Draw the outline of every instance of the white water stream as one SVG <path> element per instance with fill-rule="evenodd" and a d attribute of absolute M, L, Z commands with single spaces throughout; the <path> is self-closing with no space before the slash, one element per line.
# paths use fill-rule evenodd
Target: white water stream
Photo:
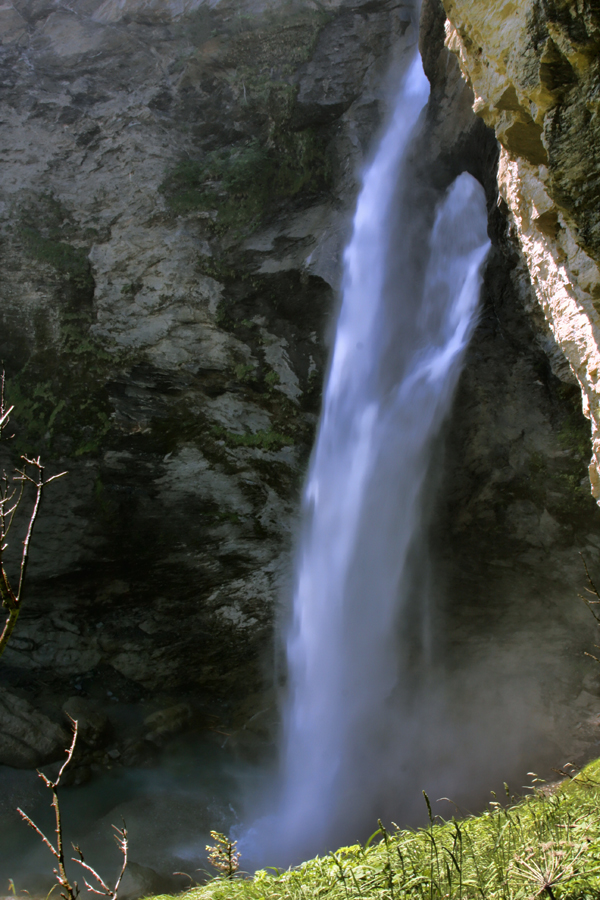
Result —
<path fill-rule="evenodd" d="M 293 613 L 287 640 L 289 686 L 282 757 L 282 785 L 277 814 L 263 822 L 261 843 L 272 861 L 293 861 L 359 835 L 361 814 L 379 808 L 395 779 L 390 775 L 401 765 L 410 726 L 402 740 L 402 679 L 410 649 L 398 632 L 411 593 L 409 559 L 422 523 L 423 500 L 435 441 L 449 409 L 476 318 L 482 265 L 488 249 L 484 190 L 468 173 L 459 176 L 438 206 L 422 245 L 415 251 L 414 212 L 402 198 L 411 139 L 430 90 L 417 53 L 401 85 L 391 120 L 364 178 L 354 219 L 353 234 L 344 256 L 343 296 L 316 445 L 304 492 L 303 525 L 297 553 Z M 410 639 L 427 647 L 427 615 L 420 614 L 420 625 Z"/>

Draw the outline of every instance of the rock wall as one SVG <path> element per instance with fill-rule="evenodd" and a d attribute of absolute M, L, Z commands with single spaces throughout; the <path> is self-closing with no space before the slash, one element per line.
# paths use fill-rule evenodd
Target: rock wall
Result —
<path fill-rule="evenodd" d="M 449 28 L 441 1 L 427 0 L 423 3 L 420 39 L 424 65 L 433 87 L 424 129 L 416 154 L 433 193 L 442 191 L 460 171 L 469 170 L 484 186 L 488 202 L 491 249 L 486 265 L 479 322 L 470 345 L 451 414 L 443 432 L 432 473 L 431 562 L 423 577 L 435 611 L 437 679 L 449 684 L 448 695 L 466 751 L 474 740 L 481 748 L 499 728 L 487 751 L 470 760 L 469 780 L 487 785 L 522 753 L 527 767 L 586 756 L 597 739 L 598 686 L 594 670 L 580 653 L 586 642 L 591 650 L 593 622 L 575 595 L 586 585 L 580 552 L 595 572 L 600 561 L 600 512 L 592 497 L 587 469 L 591 453 L 590 424 L 581 411 L 581 389 L 542 309 L 514 218 L 501 197 L 504 152 L 491 128 L 473 110 L 475 97 L 454 53 L 445 44 Z M 484 755 L 495 761 L 485 774 Z M 482 732 L 475 739 L 472 728 L 475 721 Z"/>
<path fill-rule="evenodd" d="M 113 751 L 124 761 L 136 761 L 156 728 L 142 719 L 189 701 L 188 715 L 167 716 L 174 730 L 189 721 L 205 724 L 257 711 L 251 697 L 261 690 L 278 598 L 285 589 L 298 493 L 314 434 L 339 265 L 360 165 L 382 115 L 387 71 L 402 62 L 410 42 L 411 2 L 249 4 L 118 0 L 16 0 L 0 8 L 1 120 L 3 175 L 0 197 L 0 356 L 6 368 L 15 436 L 4 452 L 40 452 L 51 470 L 68 469 L 69 474 L 49 492 L 33 545 L 28 604 L 0 671 L 12 735 L 23 744 L 23 766 L 62 753 L 61 708 L 79 696 L 114 715 Z M 37 744 L 26 713 L 31 702 L 46 718 L 54 746 Z M 110 762 L 106 739 L 89 759 Z M 19 763 L 9 738 L 0 762 Z M 131 725 L 118 710 L 139 709 Z"/>
<path fill-rule="evenodd" d="M 313 441 L 340 270 L 361 165 L 377 134 L 388 93 L 415 39 L 413 4 L 382 1 L 262 5 L 223 0 L 212 8 L 196 0 L 16 0 L 0 8 L 1 124 L 4 175 L 0 189 L 0 354 L 6 366 L 15 437 L 3 450 L 5 463 L 22 451 L 41 453 L 52 470 L 67 468 L 69 475 L 51 488 L 35 537 L 27 608 L 0 670 L 0 763 L 30 766 L 62 755 L 66 710 L 85 722 L 78 778 L 89 777 L 89 766 L 140 763 L 182 728 L 231 726 L 264 739 L 265 685 L 271 665 L 278 597 L 285 596 L 300 485 Z M 435 577 L 447 587 L 440 602 L 440 655 L 451 661 L 482 652 L 490 630 L 533 636 L 543 613 L 551 619 L 537 687 L 558 659 L 575 657 L 572 597 L 582 548 L 592 562 L 600 559 L 600 521 L 586 478 L 590 432 L 579 408 L 578 380 L 592 400 L 594 210 L 579 208 L 574 180 L 582 171 L 551 155 L 536 163 L 547 137 L 519 108 L 502 110 L 502 128 L 472 94 L 477 85 L 459 12 L 469 4 L 448 4 L 451 27 L 438 0 L 423 4 L 420 47 L 433 90 L 414 164 L 420 212 L 428 215 L 454 176 L 467 169 L 485 185 L 494 246 L 487 269 L 481 322 L 472 344 L 437 469 L 445 485 L 434 513 Z M 502 666 L 520 680 L 531 658 L 507 641 Z M 571 697 L 580 690 L 582 673 L 573 673 L 565 690 Z M 499 156 L 493 129 L 506 144 Z M 462 47 L 461 67 L 449 47 Z"/>
<path fill-rule="evenodd" d="M 593 447 L 590 477 L 594 497 L 600 498 L 599 368 L 600 252 L 600 120 L 598 116 L 600 72 L 600 14 L 596 3 L 583 0 L 575 4 L 566 0 L 530 0 L 517 4 L 501 0 L 486 3 L 463 0 L 443 0 L 447 16 L 446 45 L 457 54 L 464 76 L 474 91 L 474 109 L 495 132 L 502 148 L 499 170 L 500 194 L 511 215 L 538 301 L 582 389 L 585 415 L 591 419 Z"/>

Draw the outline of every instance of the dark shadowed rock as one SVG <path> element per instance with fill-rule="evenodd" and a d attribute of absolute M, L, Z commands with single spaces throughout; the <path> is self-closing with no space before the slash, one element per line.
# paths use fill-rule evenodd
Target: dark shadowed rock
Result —
<path fill-rule="evenodd" d="M 24 699 L 0 688 L 0 764 L 21 768 L 32 768 L 59 759 L 69 744 L 69 735 L 67 731 L 38 710 Z"/>

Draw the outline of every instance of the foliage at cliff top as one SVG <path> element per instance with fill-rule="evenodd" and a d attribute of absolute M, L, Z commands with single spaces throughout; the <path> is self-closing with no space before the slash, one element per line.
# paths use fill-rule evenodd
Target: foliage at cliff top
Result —
<path fill-rule="evenodd" d="M 289 871 L 261 870 L 252 877 L 217 878 L 204 886 L 189 890 L 185 900 L 303 900 L 307 898 L 330 898 L 334 900 L 456 900 L 520 900 L 543 896 L 556 900 L 596 900 L 600 895 L 600 759 L 586 767 L 578 776 L 554 789 L 539 788 L 528 798 L 503 805 L 494 800 L 483 814 L 461 820 L 437 821 L 425 829 L 378 833 L 379 842 L 342 848 L 329 856 L 313 859 Z"/>

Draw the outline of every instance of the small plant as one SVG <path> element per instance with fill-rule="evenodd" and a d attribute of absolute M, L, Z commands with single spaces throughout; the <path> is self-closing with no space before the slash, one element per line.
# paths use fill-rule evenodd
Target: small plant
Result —
<path fill-rule="evenodd" d="M 234 373 L 236 380 L 243 383 L 247 383 L 255 380 L 256 370 L 254 365 L 250 364 L 240 364 L 234 368 Z"/>
<path fill-rule="evenodd" d="M 269 387 L 269 389 L 272 389 L 280 383 L 280 378 L 278 374 L 272 369 L 265 377 L 265 382 Z"/>
<path fill-rule="evenodd" d="M 216 425 L 211 428 L 212 435 L 218 440 L 222 440 L 230 447 L 242 447 L 255 448 L 265 451 L 277 451 L 286 446 L 292 446 L 294 441 L 288 436 L 272 430 L 267 431 L 261 430 L 254 433 L 247 433 L 241 434 L 229 431 L 220 426 Z"/>
<path fill-rule="evenodd" d="M 211 831 L 210 834 L 215 843 L 206 846 L 210 863 L 218 870 L 220 874 L 226 878 L 232 878 L 239 869 L 240 852 L 236 852 L 237 841 L 232 841 L 223 834 L 216 831 Z"/>
<path fill-rule="evenodd" d="M 514 865 L 518 876 L 537 889 L 535 895 L 536 897 L 545 892 L 552 900 L 556 900 L 554 892 L 554 887 L 572 880 L 580 874 L 578 870 L 578 861 L 588 846 L 586 841 L 580 846 L 573 857 L 567 863 L 565 860 L 566 852 L 563 841 L 558 849 L 553 842 L 542 844 L 538 851 L 533 848 L 529 848 L 525 856 L 515 858 Z"/>

